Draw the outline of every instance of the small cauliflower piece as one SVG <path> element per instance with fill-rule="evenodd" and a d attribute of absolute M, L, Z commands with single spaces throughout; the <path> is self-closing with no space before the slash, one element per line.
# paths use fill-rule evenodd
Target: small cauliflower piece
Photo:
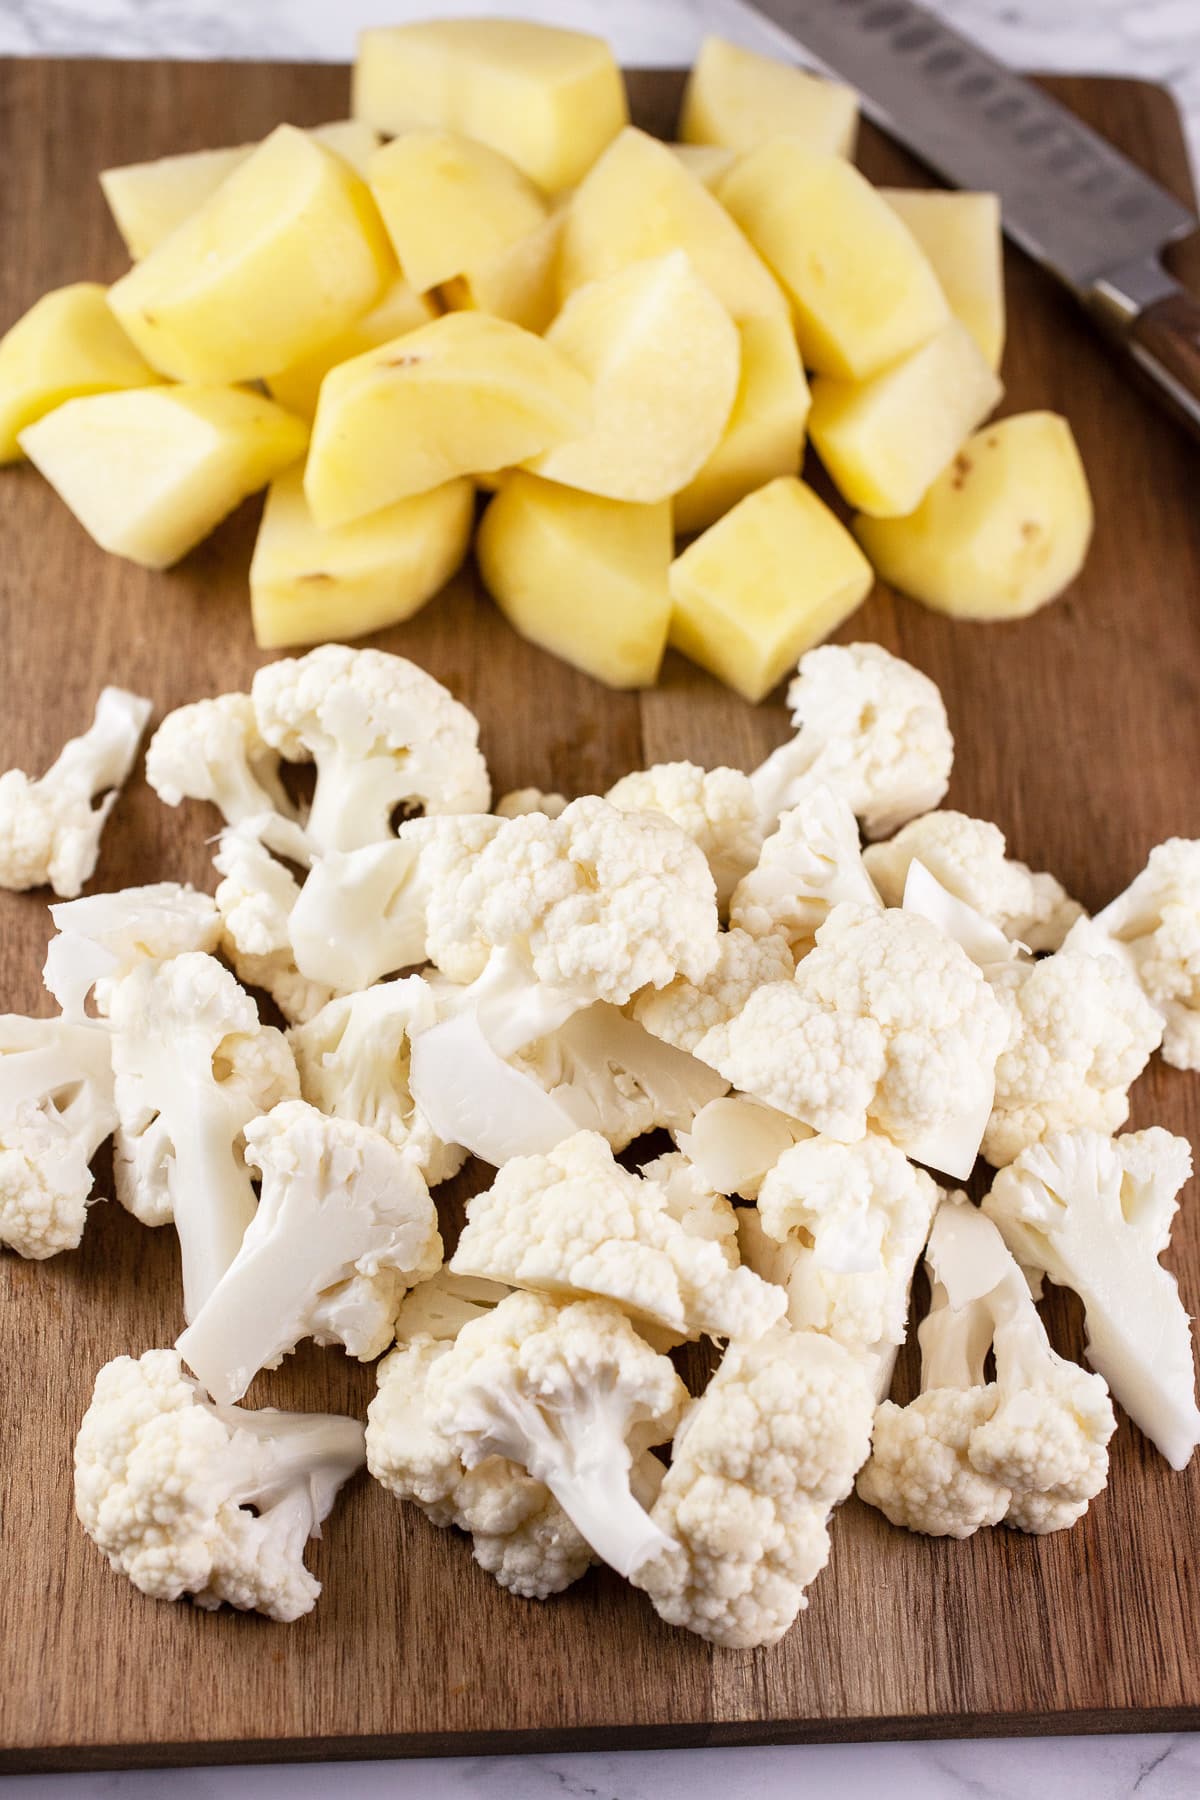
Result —
<path fill-rule="evenodd" d="M 240 692 L 205 698 L 179 707 L 165 717 L 147 747 L 146 778 L 162 802 L 175 808 L 186 798 L 215 804 L 227 824 L 233 826 L 265 816 L 280 822 L 279 830 L 294 832 L 299 820 L 280 780 L 281 756 L 262 738 L 251 696 Z M 308 861 L 301 847 L 298 860 Z"/>
<path fill-rule="evenodd" d="M 753 1648 L 779 1642 L 806 1604 L 805 1590 L 825 1566 L 829 1553 L 828 1513 L 847 1496 L 869 1448 L 873 1399 L 861 1366 L 839 1345 L 812 1332 L 796 1332 L 784 1323 L 754 1344 L 731 1344 L 705 1393 L 690 1412 L 676 1440 L 672 1463 L 650 1516 L 674 1544 L 642 1565 L 633 1577 L 663 1619 L 727 1648 Z"/>
<path fill-rule="evenodd" d="M 67 1018 L 84 1022 L 88 995 L 94 993 L 98 1012 L 105 1015 L 114 985 L 142 961 L 163 960 L 190 951 L 214 952 L 220 938 L 220 920 L 212 897 L 171 881 L 94 895 L 49 907 L 56 934 L 48 946 L 42 981 Z"/>
<path fill-rule="evenodd" d="M 699 1169 L 682 1153 L 677 1151 L 664 1154 L 641 1166 L 639 1173 L 644 1181 L 652 1181 L 663 1191 L 669 1213 L 689 1236 L 716 1243 L 730 1269 L 740 1265 L 736 1213 L 728 1198 L 710 1186 Z"/>
<path fill-rule="evenodd" d="M 622 1170 L 599 1133 L 579 1132 L 546 1155 L 515 1158 L 500 1170 L 491 1188 L 468 1203 L 467 1222 L 450 1265 L 453 1273 L 473 1275 L 561 1298 L 609 1300 L 639 1323 L 649 1323 L 680 1338 L 711 1336 L 754 1339 L 769 1329 L 785 1311 L 785 1297 L 746 1269 L 731 1267 L 716 1242 L 690 1235 L 673 1214 L 662 1185 Z"/>
<path fill-rule="evenodd" d="M 381 1133 L 346 1118 L 329 1119 L 302 1101 L 287 1101 L 245 1127 L 246 1162 L 261 1172 L 261 1197 L 235 1257 L 177 1341 L 177 1349 L 218 1401 L 238 1401 L 260 1369 L 276 1364 L 304 1338 L 341 1345 L 361 1362 L 377 1358 L 391 1340 L 402 1294 L 442 1266 L 442 1247 L 435 1210 L 419 1168 Z"/>
<path fill-rule="evenodd" d="M 982 1143 L 983 1156 L 995 1167 L 1002 1167 L 1050 1133 L 1085 1128 L 1114 1133 L 1128 1118 L 1128 1091 L 1148 1062 L 1161 1037 L 1162 1023 L 1129 970 L 1113 956 L 1068 948 L 1034 963 L 1012 962 L 989 972 L 990 985 L 1008 1015 L 1007 1041 L 997 1061 L 994 1106 Z"/>
<path fill-rule="evenodd" d="M 69 740 L 44 775 L 33 779 L 17 768 L 0 774 L 0 888 L 21 891 L 49 884 L 57 895 L 72 899 L 95 872 L 102 833 L 122 787 L 131 772 L 152 707 L 150 701 L 117 687 L 106 687 L 100 692 L 91 726 L 83 735 Z"/>
<path fill-rule="evenodd" d="M 794 969 L 794 959 L 783 935 L 755 936 L 737 927 L 719 933 L 717 959 L 712 969 L 699 983 L 681 975 L 661 989 L 647 988 L 634 999 L 634 1014 L 639 1024 L 666 1043 L 692 1053 L 706 1032 L 732 1019 L 746 1004 L 753 993 L 764 984 L 789 981 Z"/>
<path fill-rule="evenodd" d="M 118 1122 L 113 1097 L 111 1033 L 101 1024 L 11 1014 L 0 1016 L 0 1242 L 27 1259 L 42 1260 L 80 1244 L 93 1183 L 89 1163 Z"/>
<path fill-rule="evenodd" d="M 675 1131 L 675 1141 L 699 1177 L 716 1192 L 752 1200 L 759 1194 L 764 1177 L 788 1148 L 808 1135 L 810 1130 L 773 1109 L 743 1095 L 733 1093 L 710 1102 L 696 1114 L 688 1131 Z M 767 1279 L 775 1278 L 764 1269 L 755 1269 Z"/>
<path fill-rule="evenodd" d="M 478 722 L 439 682 L 405 659 L 376 649 L 353 649 L 331 643 L 298 658 L 281 659 L 258 670 L 251 685 L 255 714 L 263 739 L 290 762 L 316 762 L 316 787 L 305 829 L 315 852 L 348 851 L 392 837 L 392 816 L 401 808 L 435 814 L 486 812 L 492 800 L 486 765 L 478 747 Z"/>
<path fill-rule="evenodd" d="M 341 1416 L 225 1407 L 213 1404 L 181 1367 L 178 1352 L 157 1348 L 136 1359 L 121 1355 L 101 1369 L 75 1444 L 75 1504 L 79 1522 L 116 1571 L 149 1597 L 174 1601 L 186 1594 L 208 1611 L 227 1603 L 287 1623 L 311 1611 L 322 1588 L 302 1563 L 305 1541 L 318 1535 L 343 1485 L 364 1462 L 363 1429 L 357 1420 Z"/>
<path fill-rule="evenodd" d="M 811 951 L 816 933 L 834 905 L 847 900 L 868 907 L 879 907 L 880 898 L 864 865 L 855 815 L 837 790 L 820 783 L 807 790 L 798 803 L 782 814 L 774 831 L 766 838 L 756 864 L 734 889 L 730 910 L 731 925 L 760 940 L 774 934 L 783 934 L 796 960 Z"/>
<path fill-rule="evenodd" d="M 1153 848 L 1145 867 L 1130 886 L 1090 921 L 1081 921 L 1071 933 L 1070 947 L 1118 957 L 1131 971 L 1163 1024 L 1162 1056 L 1175 1069 L 1200 1071 L 1200 839 L 1172 838 Z"/>
<path fill-rule="evenodd" d="M 901 906 L 910 865 L 915 858 L 952 894 L 994 924 L 1008 937 L 1035 952 L 1057 951 L 1082 910 L 1050 873 L 1031 871 L 1026 864 L 1007 857 L 1004 835 L 995 824 L 951 810 L 931 811 L 909 822 L 890 840 L 869 845 L 863 856 L 864 864 L 886 906 Z"/>
<path fill-rule="evenodd" d="M 870 840 L 887 836 L 910 819 L 937 806 L 947 790 L 953 759 L 953 741 L 940 692 L 928 677 L 874 643 L 844 646 L 822 645 L 802 656 L 787 696 L 798 735 L 772 753 L 751 775 L 765 829 L 818 781 L 829 785 L 847 801 Z"/>
<path fill-rule="evenodd" d="M 687 761 L 655 765 L 623 776 L 604 797 L 621 811 L 658 812 L 678 825 L 704 853 L 716 884 L 718 905 L 724 913 L 736 885 L 757 861 L 762 842 L 755 799 L 748 777 L 741 771 L 724 767 L 707 770 Z"/>
<path fill-rule="evenodd" d="M 1050 1135 L 999 1173 L 983 1206 L 1020 1264 L 1077 1293 L 1084 1306 L 1087 1357 L 1132 1418 L 1176 1470 L 1186 1466 L 1200 1437 L 1191 1331 L 1175 1278 L 1158 1261 L 1168 1246 L 1179 1193 L 1192 1172 L 1189 1143 L 1158 1127 L 1113 1138 L 1088 1129 Z"/>
<path fill-rule="evenodd" d="M 332 999 L 333 986 L 311 980 L 299 972 L 291 939 L 291 918 L 302 890 L 289 868 L 272 854 L 264 838 L 272 835 L 275 821 L 271 815 L 263 815 L 222 831 L 213 862 L 222 879 L 214 897 L 221 927 L 220 946 L 242 983 L 268 993 L 286 1019 L 298 1023 L 312 1018 Z"/>
<path fill-rule="evenodd" d="M 551 818 L 559 818 L 569 802 L 562 794 L 552 791 L 546 792 L 536 787 L 524 787 L 505 793 L 496 804 L 494 810 L 497 817 L 508 819 L 539 813 Z"/>

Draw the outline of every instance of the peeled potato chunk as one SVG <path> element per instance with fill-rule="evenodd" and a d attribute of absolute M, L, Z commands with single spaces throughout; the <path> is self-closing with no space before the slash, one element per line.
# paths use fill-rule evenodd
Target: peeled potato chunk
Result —
<path fill-rule="evenodd" d="M 435 20 L 363 31 L 353 74 L 352 113 L 381 131 L 395 136 L 422 126 L 457 130 L 502 152 L 544 190 L 552 192 L 575 184 L 628 118 L 623 78 L 607 42 L 588 34 L 521 20 L 478 17 Z"/>
<path fill-rule="evenodd" d="M 321 530 L 331 528 L 463 475 L 502 469 L 587 430 L 592 420 L 590 381 L 555 346 L 515 325 L 480 313 L 451 313 L 332 369 L 322 382 L 304 483 L 308 503 Z"/>
<path fill-rule="evenodd" d="M 21 433 L 22 448 L 97 543 L 106 550 L 152 569 L 167 568 L 199 542 L 242 500 L 304 454 L 307 425 L 261 395 L 233 387 L 159 386 L 73 399 Z"/>
<path fill-rule="evenodd" d="M 394 259 L 367 186 L 342 158 L 294 127 L 279 126 L 221 185 L 212 196 L 110 290 L 110 306 L 147 361 L 167 375 L 190 382 L 231 382 L 275 375 L 316 350 L 374 304 L 396 272 Z"/>
<path fill-rule="evenodd" d="M 1094 515 L 1086 476 L 1068 421 L 1051 412 L 1031 412 L 992 423 L 969 439 L 909 516 L 895 519 L 857 518 L 853 529 L 883 580 L 939 611 L 964 619 L 993 620 L 1025 617 L 1058 596 L 1080 572 L 1091 537 Z"/>
<path fill-rule="evenodd" d="M 594 421 L 588 431 L 528 461 L 533 473 L 613 499 L 649 504 L 669 498 L 695 476 L 719 443 L 734 403 L 739 379 L 740 342 L 732 320 L 680 251 L 660 258 L 635 264 L 577 290 L 550 327 L 545 339 L 587 375 L 593 384 Z"/>
<path fill-rule="evenodd" d="M 98 283 L 79 283 L 46 293 L 0 338 L 0 464 L 21 458 L 18 433 L 71 398 L 82 395 L 148 386 L 161 379 L 137 352 L 109 310 L 106 289 Z"/>
<path fill-rule="evenodd" d="M 873 572 L 848 532 L 811 489 L 795 477 L 780 477 L 744 499 L 675 558 L 668 575 L 673 608 L 669 642 L 753 703 L 760 701 L 807 649 L 824 639 L 856 609 L 872 586 Z"/>
<path fill-rule="evenodd" d="M 719 185 L 718 196 L 780 280 L 793 305 L 802 358 L 807 369 L 861 381 L 927 340 L 951 318 L 948 304 L 931 266 L 912 234 L 875 188 L 844 158 L 813 153 L 796 137 L 781 137 L 767 141 L 741 159 Z"/>
<path fill-rule="evenodd" d="M 173 155 L 101 171 L 99 179 L 107 204 L 132 260 L 143 258 L 212 195 L 225 179 L 255 151 L 256 143 Z M 307 135 L 334 151 L 362 173 L 367 159 L 379 145 L 379 135 L 360 121 L 346 120 L 308 129 Z"/>
<path fill-rule="evenodd" d="M 552 214 L 524 236 L 478 262 L 438 288 L 438 297 L 449 310 L 479 310 L 513 322 L 535 333 L 543 333 L 558 309 L 557 257 L 562 225 L 561 213 Z"/>
<path fill-rule="evenodd" d="M 614 688 L 645 687 L 655 682 L 666 642 L 671 606 L 666 579 L 672 552 L 670 505 L 631 505 L 556 485 L 517 470 L 489 504 L 477 535 L 476 552 L 483 580 L 510 624 L 533 642 Z"/>
<path fill-rule="evenodd" d="M 674 498 L 674 529 L 680 534 L 702 530 L 747 495 L 779 475 L 798 473 L 802 461 L 810 396 L 790 321 L 761 318 L 744 320 L 738 329 L 741 341 L 741 374 L 737 395 L 726 429 L 714 452 L 693 480 Z"/>
<path fill-rule="evenodd" d="M 566 207 L 559 261 L 560 290 L 565 298 L 581 286 L 636 263 L 678 250 L 686 252 L 695 269 L 735 319 L 761 315 L 787 316 L 787 301 L 764 263 L 708 188 L 682 164 L 669 145 L 631 127 L 614 140 L 582 182 Z"/>
<path fill-rule="evenodd" d="M 953 314 L 970 330 L 989 366 L 996 371 L 1001 364 L 1005 336 L 1005 309 L 1001 215 L 998 197 L 991 193 L 938 190 L 882 189 L 878 190 L 916 238 L 934 270 Z"/>
<path fill-rule="evenodd" d="M 423 293 L 492 257 L 532 231 L 545 220 L 547 207 L 533 183 L 507 158 L 483 143 L 446 130 L 415 130 L 393 140 L 375 153 L 367 169 L 368 181 L 407 281 Z"/>
<path fill-rule="evenodd" d="M 850 158 L 854 153 L 859 107 L 854 90 L 711 35 L 705 39 L 688 79 L 680 122 L 680 136 L 686 143 L 722 146 L 745 153 L 770 137 L 785 133 L 799 137 L 809 149 Z"/>
<path fill-rule="evenodd" d="M 321 383 L 330 369 L 437 318 L 438 309 L 431 299 L 418 293 L 401 277 L 396 277 L 377 304 L 310 355 L 268 379 L 267 384 L 273 398 L 293 412 L 311 421 L 315 414 Z"/>
<path fill-rule="evenodd" d="M 851 505 L 873 516 L 890 517 L 910 513 L 956 451 L 1000 401 L 1003 390 L 966 327 L 954 319 L 923 346 L 864 382 L 853 383 L 821 375 L 813 385 L 809 431 L 813 444 L 841 493 Z"/>
<path fill-rule="evenodd" d="M 301 469 L 295 468 L 278 477 L 270 487 L 250 568 L 251 611 L 256 644 L 265 649 L 355 638 L 409 618 L 447 583 L 467 554 L 474 517 L 474 492 L 471 482 L 463 478 L 393 504 L 347 525 L 322 532 L 314 523 L 304 495 Z"/>

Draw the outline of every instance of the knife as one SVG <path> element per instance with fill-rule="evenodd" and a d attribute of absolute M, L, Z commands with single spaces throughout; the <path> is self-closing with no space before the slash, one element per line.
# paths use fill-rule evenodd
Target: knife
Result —
<path fill-rule="evenodd" d="M 1181 421 L 1200 437 L 1200 304 L 1162 265 L 1164 248 L 1197 228 L 1200 220 L 1074 114 L 910 0 L 730 0 L 726 9 L 763 36 L 858 90 L 866 113 L 951 185 L 997 192 L 1006 233 L 1027 253 L 1050 270 L 1146 373 Z"/>

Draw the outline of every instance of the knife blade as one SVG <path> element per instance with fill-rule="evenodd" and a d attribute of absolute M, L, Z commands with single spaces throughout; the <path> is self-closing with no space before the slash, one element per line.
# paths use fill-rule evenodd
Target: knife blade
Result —
<path fill-rule="evenodd" d="M 911 0 L 730 0 L 727 10 L 789 52 L 858 89 L 866 113 L 951 185 L 997 192 L 1006 233 L 1061 280 L 1109 333 L 1117 337 L 1156 384 L 1185 424 L 1200 436 L 1200 305 L 1161 264 L 1162 250 L 1200 225 L 1194 214 L 1062 105 Z"/>

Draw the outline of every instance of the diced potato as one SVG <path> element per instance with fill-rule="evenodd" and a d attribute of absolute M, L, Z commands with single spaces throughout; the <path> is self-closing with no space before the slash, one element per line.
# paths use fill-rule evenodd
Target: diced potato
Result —
<path fill-rule="evenodd" d="M 777 476 L 797 473 L 801 467 L 810 397 L 790 320 L 746 319 L 741 325 L 741 374 L 737 397 L 724 434 L 712 456 L 689 485 L 674 498 L 674 520 L 677 533 L 689 533 L 706 528 L 741 499 Z"/>
<path fill-rule="evenodd" d="M 632 505 L 606 499 L 514 472 L 487 508 L 477 536 L 476 552 L 483 579 L 507 619 L 528 639 L 608 685 L 619 688 L 643 687 L 654 683 L 665 647 L 670 613 L 667 574 L 672 552 L 670 504 Z"/>
<path fill-rule="evenodd" d="M 196 382 L 233 381 L 275 375 L 313 352 L 374 304 L 397 269 L 366 183 L 341 158 L 300 131 L 281 125 L 223 182 L 214 194 L 110 290 L 109 303 L 139 350 L 153 366 L 178 379 Z"/>
<path fill-rule="evenodd" d="M 713 194 L 681 163 L 669 146 L 637 129 L 628 128 L 612 143 L 582 182 L 567 206 L 560 253 L 559 282 L 564 298 L 580 286 L 638 262 L 676 250 L 686 251 L 698 273 L 734 318 L 787 315 L 787 303 L 776 281 Z"/>
<path fill-rule="evenodd" d="M 741 349 L 736 326 L 681 250 L 666 256 L 630 266 L 576 290 L 547 332 L 545 340 L 585 373 L 593 383 L 594 418 L 589 430 L 526 461 L 536 474 L 613 499 L 649 504 L 669 498 L 696 475 L 720 441 L 737 393 Z"/>
<path fill-rule="evenodd" d="M 251 609 L 255 639 L 260 648 L 277 648 L 359 637 L 407 619 L 443 588 L 467 555 L 474 519 L 473 483 L 462 478 L 391 505 L 352 523 L 323 532 L 314 523 L 304 495 L 300 468 L 283 473 L 270 487 L 250 568 Z"/>
<path fill-rule="evenodd" d="M 319 528 L 328 529 L 460 476 L 504 468 L 588 430 L 593 412 L 588 378 L 553 345 L 512 324 L 481 313 L 451 313 L 332 369 L 322 383 L 305 477 L 305 493 Z"/>
<path fill-rule="evenodd" d="M 744 153 L 771 137 L 787 133 L 799 138 L 809 150 L 851 158 L 854 153 L 858 119 L 857 95 L 852 88 L 819 77 L 714 36 L 706 37 L 688 80 L 681 114 L 679 135 L 687 143 L 721 146 Z"/>
<path fill-rule="evenodd" d="M 909 230 L 869 182 L 845 159 L 811 153 L 799 139 L 782 137 L 771 140 L 745 156 L 721 182 L 718 195 L 781 281 L 793 304 L 802 359 L 808 369 L 860 381 L 929 339 L 951 316 L 934 271 Z"/>
<path fill-rule="evenodd" d="M 429 297 L 417 294 L 402 276 L 395 278 L 378 304 L 309 356 L 266 381 L 273 398 L 293 412 L 311 421 L 315 414 L 321 382 L 331 368 L 421 326 L 438 316 L 438 308 Z"/>
<path fill-rule="evenodd" d="M 99 180 L 107 203 L 132 260 L 143 258 L 214 193 L 227 176 L 250 156 L 257 145 L 248 143 L 238 146 L 180 154 L 102 171 Z M 338 153 L 362 174 L 367 159 L 379 145 L 379 135 L 361 121 L 347 120 L 311 128 L 308 135 Z"/>
<path fill-rule="evenodd" d="M 685 169 L 705 186 L 712 190 L 732 166 L 736 159 L 736 153 L 719 145 L 683 143 L 671 143 L 668 147 Z"/>
<path fill-rule="evenodd" d="M 575 184 L 628 118 L 623 78 L 608 45 L 599 37 L 526 21 L 478 17 L 445 19 L 364 31 L 360 37 L 352 91 L 352 113 L 387 134 L 398 135 L 421 126 L 457 130 L 502 152 L 542 188 L 550 192 Z"/>
<path fill-rule="evenodd" d="M 991 423 L 969 440 L 908 517 L 893 519 L 857 518 L 854 530 L 882 579 L 935 609 L 955 617 L 981 620 L 1022 618 L 1057 597 L 1077 575 L 1085 559 L 1094 522 L 1086 475 L 1068 421 L 1050 412 L 1032 412 Z"/>
<path fill-rule="evenodd" d="M 874 516 L 893 517 L 911 512 L 966 439 L 998 404 L 1004 390 L 966 327 L 954 319 L 923 346 L 862 383 L 846 382 L 822 375 L 814 382 L 809 427 L 812 442 L 841 493 L 852 506 Z"/>
<path fill-rule="evenodd" d="M 558 252 L 562 226 L 562 214 L 554 213 L 522 238 L 439 287 L 438 296 L 449 310 L 478 310 L 503 318 L 534 332 L 543 333 L 558 309 Z"/>
<path fill-rule="evenodd" d="M 100 547 L 152 569 L 165 568 L 183 556 L 245 498 L 303 455 L 307 436 L 306 424 L 258 393 L 232 387 L 162 386 L 72 399 L 21 433 L 22 448 Z"/>
<path fill-rule="evenodd" d="M 971 332 L 990 367 L 996 371 L 1001 363 L 1005 334 L 1005 309 L 1001 212 L 998 196 L 988 193 L 883 188 L 879 191 L 912 233 L 928 259 L 944 291 L 952 312 Z"/>
<path fill-rule="evenodd" d="M 683 551 L 670 566 L 669 582 L 673 605 L 669 642 L 752 702 L 760 701 L 805 651 L 824 639 L 856 609 L 872 587 L 872 570 L 843 526 L 812 490 L 795 477 L 780 477 L 746 498 Z"/>
<path fill-rule="evenodd" d="M 78 283 L 45 294 L 0 338 L 0 464 L 21 458 L 18 435 L 23 429 L 73 397 L 155 384 L 162 379 L 143 360 L 117 323 L 107 303 L 107 290 L 98 283 Z"/>
<path fill-rule="evenodd" d="M 376 152 L 368 168 L 368 181 L 406 278 L 418 292 L 424 292 L 486 262 L 543 224 L 548 209 L 533 183 L 507 158 L 485 144 L 446 130 L 417 130 L 396 138 Z"/>

